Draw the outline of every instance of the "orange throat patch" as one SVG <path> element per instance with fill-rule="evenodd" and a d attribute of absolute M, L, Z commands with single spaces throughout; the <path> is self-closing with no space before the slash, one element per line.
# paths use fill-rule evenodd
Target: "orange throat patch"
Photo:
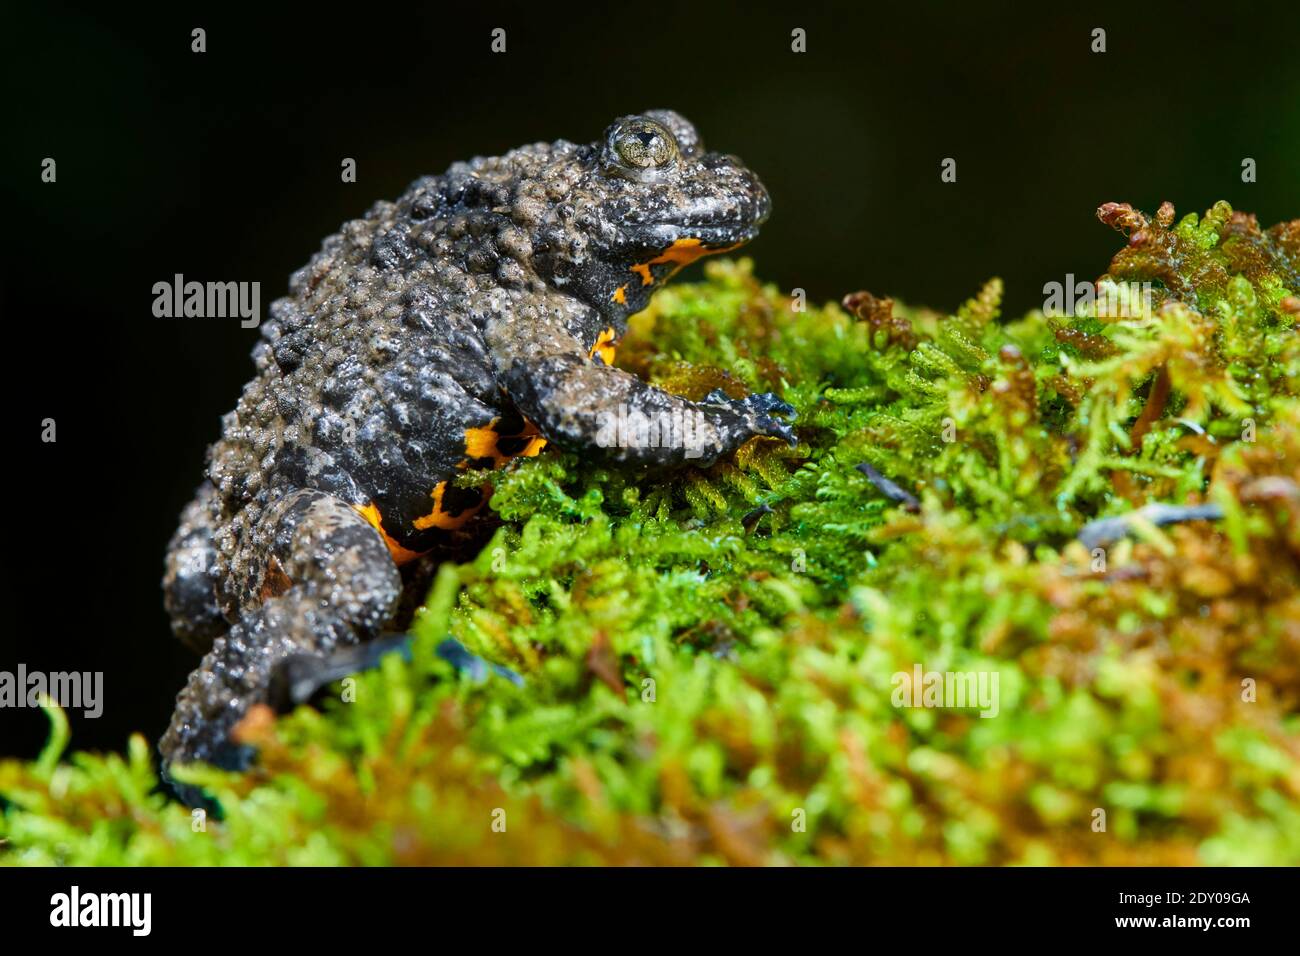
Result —
<path fill-rule="evenodd" d="M 640 275 L 643 287 L 649 285 L 655 280 L 651 270 L 654 265 L 672 264 L 673 268 L 665 278 L 669 279 L 684 267 L 704 256 L 728 252 L 739 247 L 742 243 L 736 243 L 725 247 L 709 248 L 698 238 L 677 239 L 658 256 L 646 262 L 632 265 L 630 270 Z"/>

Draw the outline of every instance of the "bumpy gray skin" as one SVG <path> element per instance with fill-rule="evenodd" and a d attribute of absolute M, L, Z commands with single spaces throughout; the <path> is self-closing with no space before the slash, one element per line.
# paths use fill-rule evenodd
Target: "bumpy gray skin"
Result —
<path fill-rule="evenodd" d="M 538 144 L 452 166 L 444 175 L 419 179 L 395 202 L 378 202 L 365 218 L 348 222 L 290 282 L 290 296 L 274 302 L 253 355 L 257 370 L 210 452 L 206 481 L 185 513 L 168 552 L 163 588 L 176 635 L 205 655 L 182 692 L 160 747 L 166 764 L 199 760 L 240 768 L 251 755 L 228 738 L 252 705 L 271 701 L 279 669 L 336 654 L 395 625 L 421 592 L 433 555 L 456 539 L 460 522 L 481 505 L 481 493 L 450 484 L 461 469 L 501 462 L 528 445 L 526 418 L 548 440 L 614 461 L 643 466 L 707 465 L 757 434 L 795 440 L 789 425 L 772 416 L 794 412 L 771 394 L 732 400 L 717 392 L 698 404 L 670 395 L 604 363 L 593 351 L 602 333 L 616 337 L 686 256 L 732 248 L 754 237 L 770 205 L 759 179 L 731 157 L 705 152 L 693 127 L 675 112 L 654 111 L 616 121 L 595 145 Z M 599 445 L 601 416 L 620 407 L 649 416 L 698 413 L 707 424 L 705 447 Z M 466 433 L 479 428 L 499 437 L 492 455 L 473 457 Z"/>

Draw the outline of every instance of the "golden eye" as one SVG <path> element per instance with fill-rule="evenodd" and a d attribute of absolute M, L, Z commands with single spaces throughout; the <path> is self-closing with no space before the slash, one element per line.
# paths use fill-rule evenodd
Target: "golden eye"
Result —
<path fill-rule="evenodd" d="M 635 170 L 652 170 L 670 165 L 676 160 L 678 153 L 677 145 L 671 133 L 658 123 L 641 117 L 624 122 L 616 131 L 613 138 L 613 144 L 619 158 L 625 165 Z"/>

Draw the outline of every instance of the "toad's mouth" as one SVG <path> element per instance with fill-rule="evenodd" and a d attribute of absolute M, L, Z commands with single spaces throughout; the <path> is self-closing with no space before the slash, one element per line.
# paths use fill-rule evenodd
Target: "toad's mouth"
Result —
<path fill-rule="evenodd" d="M 634 214 L 623 228 L 635 246 L 648 252 L 667 252 L 674 244 L 691 243 L 705 250 L 702 254 L 736 247 L 754 239 L 771 212 L 771 203 L 766 191 L 756 185 L 745 193 L 732 195 L 722 199 L 711 197 L 682 204 L 661 219 L 648 216 L 642 220 Z"/>
<path fill-rule="evenodd" d="M 628 248 L 638 250 L 635 257 L 647 259 L 673 254 L 675 250 L 693 250 L 695 258 L 736 248 L 752 240 L 758 235 L 760 222 L 751 221 L 709 223 L 669 222 L 647 226 L 637 231 Z"/>
<path fill-rule="evenodd" d="M 768 217 L 768 206 L 764 205 L 740 210 L 741 215 L 735 215 L 736 210 L 727 210 L 731 215 L 688 215 L 658 222 L 647 223 L 631 230 L 634 239 L 646 248 L 664 248 L 673 242 L 686 239 L 693 239 L 710 246 L 733 245 L 749 241 L 757 235 L 761 226 Z"/>

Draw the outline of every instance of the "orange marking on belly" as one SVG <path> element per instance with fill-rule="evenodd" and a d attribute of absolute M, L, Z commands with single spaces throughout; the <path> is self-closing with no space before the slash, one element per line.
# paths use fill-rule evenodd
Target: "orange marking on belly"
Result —
<path fill-rule="evenodd" d="M 465 431 L 465 458 L 457 465 L 463 468 L 473 461 L 485 458 L 493 459 L 493 468 L 501 468 L 511 459 L 517 457 L 535 457 L 547 445 L 547 439 L 542 436 L 534 424 L 525 420 L 523 429 L 516 434 L 504 435 L 494 430 L 501 418 L 494 418 L 486 427 L 471 427 Z M 502 450 L 501 443 L 507 440 L 522 440 L 522 444 L 514 451 Z"/>
<path fill-rule="evenodd" d="M 353 507 L 380 535 L 388 549 L 395 563 L 400 566 L 418 558 L 427 552 L 417 552 L 409 550 L 396 541 L 387 533 L 382 524 L 382 518 L 376 505 L 372 502 L 365 505 L 354 505 Z"/>
<path fill-rule="evenodd" d="M 617 303 L 622 304 L 626 304 L 626 284 L 617 288 L 612 295 L 612 300 Z"/>
<path fill-rule="evenodd" d="M 651 270 L 651 266 L 670 263 L 675 266 L 668 276 L 669 278 L 685 266 L 704 256 L 730 251 L 742 244 L 738 243 L 723 247 L 711 248 L 704 246 L 702 240 L 695 238 L 677 239 L 659 256 L 644 263 L 636 264 L 629 268 L 641 276 L 643 286 L 651 284 L 654 280 Z"/>
<path fill-rule="evenodd" d="M 515 457 L 536 457 L 549 441 L 538 433 L 538 434 L 530 437 L 524 448 Z"/>
<path fill-rule="evenodd" d="M 443 500 L 448 482 L 444 481 L 437 484 L 431 493 L 433 507 L 430 513 L 413 521 L 414 527 L 419 530 L 426 530 L 430 528 L 438 528 L 444 530 L 454 530 L 463 526 L 481 509 L 487 498 L 487 488 L 483 489 L 483 498 L 475 505 L 464 509 L 458 514 L 453 515 L 443 511 Z"/>
<path fill-rule="evenodd" d="M 603 330 L 589 352 L 589 357 L 594 358 L 599 355 L 607 366 L 613 366 L 616 354 L 616 349 L 614 343 L 616 336 L 615 330 L 611 327 Z"/>
<path fill-rule="evenodd" d="M 534 424 L 525 420 L 519 433 L 506 435 L 495 430 L 501 418 L 494 418 L 487 426 L 467 428 L 464 434 L 466 456 L 457 465 L 463 469 L 476 460 L 491 459 L 495 468 L 503 467 L 513 457 L 536 457 L 547 443 Z M 441 481 L 430 492 L 432 507 L 429 513 L 413 520 L 413 527 L 420 532 L 431 529 L 454 530 L 461 528 L 481 510 L 491 493 L 491 484 L 483 484 L 480 489 L 480 500 L 454 514 L 445 509 L 449 483 Z M 379 533 L 395 562 L 400 566 L 429 553 L 412 551 L 393 539 L 383 527 L 382 517 L 376 504 L 372 502 L 365 505 L 353 505 L 354 509 Z M 608 335 L 612 339 L 613 329 Z"/>
<path fill-rule="evenodd" d="M 494 419 L 487 427 L 471 427 L 465 431 L 465 457 L 470 460 L 489 457 L 498 458 L 497 444 L 498 434 L 492 430 L 492 425 L 499 419 Z"/>

